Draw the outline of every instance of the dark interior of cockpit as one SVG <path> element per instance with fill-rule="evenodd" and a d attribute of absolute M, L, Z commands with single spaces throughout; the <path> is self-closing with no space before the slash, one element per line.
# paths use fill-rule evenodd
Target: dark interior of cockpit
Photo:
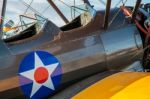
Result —
<path fill-rule="evenodd" d="M 34 35 L 36 35 L 37 31 L 36 30 L 36 24 L 34 24 L 25 30 L 20 32 L 19 35 L 17 35 L 3 40 L 7 43 L 12 42 L 24 39 L 31 37 Z"/>

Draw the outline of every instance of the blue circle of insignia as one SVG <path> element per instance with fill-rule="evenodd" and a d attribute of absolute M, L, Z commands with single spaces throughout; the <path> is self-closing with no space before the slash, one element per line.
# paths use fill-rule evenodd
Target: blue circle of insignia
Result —
<path fill-rule="evenodd" d="M 48 96 L 54 93 L 55 91 L 59 86 L 61 81 L 62 75 L 62 70 L 61 65 L 58 59 L 53 55 L 47 52 L 43 51 L 35 51 L 30 53 L 26 56 L 25 57 L 20 64 L 18 76 L 19 76 L 19 83 L 24 95 L 32 99 L 40 99 Z M 47 79 L 43 79 L 43 80 L 40 78 L 44 76 L 41 76 L 40 72 L 36 72 L 39 67 L 45 68 L 47 70 L 48 74 L 48 75 Z M 42 83 L 38 83 L 36 79 L 37 78 L 42 81 Z M 36 74 L 36 78 L 35 76 Z"/>

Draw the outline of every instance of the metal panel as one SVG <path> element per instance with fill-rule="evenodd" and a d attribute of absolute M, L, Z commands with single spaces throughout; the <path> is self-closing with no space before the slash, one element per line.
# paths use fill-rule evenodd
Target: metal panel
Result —
<path fill-rule="evenodd" d="M 0 58 L 4 58 L 2 57 L 10 55 L 9 49 L 7 47 L 4 42 L 0 40 Z"/>
<path fill-rule="evenodd" d="M 142 59 L 142 55 L 140 54 L 139 54 L 142 49 L 142 42 L 140 34 L 137 29 L 136 27 L 131 25 L 120 29 L 119 30 L 115 30 L 110 32 L 104 33 L 101 34 L 102 42 L 103 42 L 107 57 L 107 65 L 109 69 L 121 69 L 133 63 L 134 62 L 139 60 Z"/>
<path fill-rule="evenodd" d="M 97 33 L 99 34 L 92 36 L 86 36 L 88 37 L 81 38 L 67 42 L 63 42 L 59 44 L 55 45 L 48 46 L 42 45 L 45 46 L 44 49 L 51 53 L 53 53 L 60 61 L 62 65 L 63 73 L 62 83 L 66 83 L 70 81 L 84 77 L 92 74 L 95 73 L 106 70 L 106 58 L 103 45 L 100 37 L 99 32 Z"/>

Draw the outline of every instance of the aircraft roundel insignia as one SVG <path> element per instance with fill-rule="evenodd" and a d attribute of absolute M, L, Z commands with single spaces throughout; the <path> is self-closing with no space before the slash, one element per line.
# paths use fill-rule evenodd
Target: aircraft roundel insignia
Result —
<path fill-rule="evenodd" d="M 32 99 L 40 99 L 48 96 L 54 93 L 57 88 L 59 87 L 61 80 L 62 75 L 62 71 L 60 63 L 56 57 L 49 53 L 44 51 L 36 51 L 28 54 L 22 61 L 19 68 L 19 80 L 21 88 L 25 96 L 26 96 Z"/>

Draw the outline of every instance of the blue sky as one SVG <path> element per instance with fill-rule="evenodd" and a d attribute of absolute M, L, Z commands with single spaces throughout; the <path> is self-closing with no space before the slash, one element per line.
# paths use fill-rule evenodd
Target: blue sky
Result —
<path fill-rule="evenodd" d="M 34 0 L 34 1 L 31 6 L 41 13 L 47 18 L 48 18 L 52 21 L 59 26 L 65 25 L 64 24 L 64 23 L 57 14 L 49 5 L 47 1 L 48 0 Z M 19 19 L 18 15 L 23 14 L 26 9 L 26 5 L 25 7 L 21 2 L 22 0 L 6 0 L 9 2 L 7 4 L 6 17 L 8 20 L 11 19 L 15 20 L 15 21 L 17 24 Z M 61 10 L 65 15 L 65 16 L 71 20 L 70 8 L 64 5 L 60 2 L 58 1 L 60 0 L 54 0 L 56 4 Z M 104 6 L 99 0 L 88 0 L 92 3 L 91 4 L 95 6 L 95 9 L 100 10 L 105 8 L 105 4 Z M 128 0 L 127 4 L 125 5 L 134 5 L 136 1 L 137 0 Z M 73 0 L 62 0 L 66 3 L 70 5 L 73 5 Z M 117 3 L 121 0 L 112 0 L 112 9 Z M 76 0 L 76 5 L 81 5 L 83 4 L 82 0 Z M 24 1 L 29 4 L 32 1 L 30 0 L 23 0 Z M 150 2 L 149 0 L 143 0 L 143 4 L 144 3 Z M 29 14 L 33 13 L 29 8 L 28 13 Z M 47 8 L 48 6 L 48 9 L 43 12 L 43 10 Z M 106 0 L 102 0 L 105 2 L 106 2 Z"/>

